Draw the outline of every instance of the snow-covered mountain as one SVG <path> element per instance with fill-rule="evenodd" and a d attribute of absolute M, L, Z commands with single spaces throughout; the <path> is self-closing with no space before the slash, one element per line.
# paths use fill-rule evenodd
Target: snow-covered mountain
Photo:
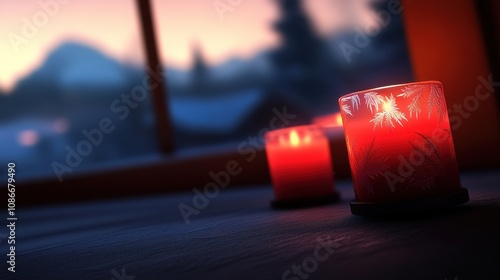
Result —
<path fill-rule="evenodd" d="M 74 118 L 81 118 L 83 114 L 99 110 L 110 111 L 109 107 L 112 101 L 120 99 L 122 94 L 130 91 L 133 86 L 140 85 L 145 74 L 142 69 L 123 64 L 107 56 L 96 49 L 76 42 L 66 42 L 51 51 L 38 68 L 20 80 L 10 96 L 0 96 L 7 101 L 0 104 L 0 109 L 15 108 L 20 117 L 26 114 L 54 117 L 74 115 Z M 262 87 L 255 86 L 256 79 L 270 76 L 270 68 L 263 53 L 253 58 L 244 60 L 235 58 L 207 70 L 210 77 L 202 87 L 193 88 L 190 71 L 169 68 L 166 72 L 170 93 L 170 104 L 174 125 L 184 130 L 197 131 L 211 131 L 215 133 L 227 133 L 236 128 L 263 99 Z"/>
<path fill-rule="evenodd" d="M 131 75 L 141 76 L 145 73 L 136 66 L 125 65 L 94 48 L 78 42 L 66 42 L 52 50 L 43 61 L 40 66 L 19 81 L 14 88 L 13 94 L 32 92 L 33 88 L 37 89 L 50 87 L 55 88 L 67 94 L 82 93 L 83 88 L 86 95 L 91 94 L 95 89 L 116 88 L 126 85 Z M 225 62 L 207 69 L 210 77 L 204 87 L 208 91 L 227 90 L 231 92 L 238 91 L 238 87 L 247 88 L 250 83 L 254 88 L 257 80 L 270 79 L 271 69 L 265 53 L 260 53 L 249 59 L 232 58 Z M 202 92 L 197 91 L 192 92 L 192 79 L 190 70 L 177 69 L 169 67 L 164 67 L 168 76 L 168 84 L 173 90 L 172 95 L 182 95 L 188 90 L 190 96 L 194 95 L 207 96 Z M 50 99 L 50 95 L 43 96 Z"/>
<path fill-rule="evenodd" d="M 35 84 L 50 84 L 57 87 L 66 92 L 71 92 L 76 89 L 83 87 L 89 89 L 107 87 L 116 87 L 124 84 L 126 80 L 123 65 L 93 48 L 76 42 L 67 42 L 52 50 L 39 67 L 23 79 L 19 81 L 14 90 L 14 94 L 24 87 Z"/>

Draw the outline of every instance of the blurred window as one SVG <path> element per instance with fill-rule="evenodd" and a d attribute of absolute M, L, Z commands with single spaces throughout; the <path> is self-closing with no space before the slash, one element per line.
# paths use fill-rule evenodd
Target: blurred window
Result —
<path fill-rule="evenodd" d="M 337 100 L 339 96 L 351 91 L 389 84 L 412 81 L 412 76 L 401 17 L 402 8 L 398 1 L 294 0 L 243 0 L 239 1 L 153 0 L 152 6 L 158 46 L 169 89 L 169 102 L 176 148 L 182 150 L 218 143 L 237 142 L 257 134 L 263 128 L 267 128 L 277 109 L 297 116 L 289 125 L 310 123 L 312 119 L 333 113 L 338 110 Z M 0 31 L 9 39 L 0 41 L 2 60 L 0 72 L 0 159 L 17 162 L 21 176 L 42 176 L 67 175 L 97 164 L 158 155 L 157 143 L 150 99 L 142 85 L 145 78 L 143 48 L 137 8 L 133 0 L 85 1 L 27 0 L 2 2 Z"/>
<path fill-rule="evenodd" d="M 2 1 L 0 33 L 8 40 L 0 40 L 0 49 L 2 60 L 0 72 L 0 160 L 5 161 L 15 161 L 18 167 L 18 175 L 28 177 L 68 175 L 98 163 L 156 154 L 157 150 L 153 116 L 147 90 L 134 89 L 146 75 L 144 71 L 143 46 L 136 4 L 133 0 L 87 1 L 27 0 L 23 1 Z"/>
<path fill-rule="evenodd" d="M 338 110 L 337 99 L 347 92 L 394 83 L 413 81 L 401 15 L 403 10 L 398 1 L 288 0 L 245 0 L 237 1 L 215 0 L 201 3 L 197 0 L 173 1 L 153 0 L 152 4 L 161 59 L 167 68 L 170 102 L 176 147 L 182 149 L 224 142 L 237 142 L 255 135 L 264 128 L 268 128 L 273 115 L 273 110 L 286 111 L 297 116 L 288 125 L 310 123 L 315 117 L 328 115 Z"/>

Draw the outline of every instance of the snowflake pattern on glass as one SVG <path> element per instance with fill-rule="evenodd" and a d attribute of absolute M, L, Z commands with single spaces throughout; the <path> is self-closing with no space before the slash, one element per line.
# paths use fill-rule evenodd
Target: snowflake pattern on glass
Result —
<path fill-rule="evenodd" d="M 395 128 L 394 122 L 397 122 L 401 126 L 403 126 L 402 120 L 408 121 L 404 113 L 401 112 L 398 107 L 395 99 L 393 95 L 391 94 L 390 98 L 386 97 L 386 101 L 383 102 L 383 111 L 376 113 L 372 120 L 369 121 L 374 123 L 374 130 L 378 126 L 382 127 L 383 125 L 390 126 Z"/>
<path fill-rule="evenodd" d="M 376 113 L 379 109 L 379 105 L 383 104 L 384 100 L 382 96 L 379 95 L 375 92 L 367 92 L 369 93 L 365 93 L 364 97 L 367 108 L 369 108 L 372 114 L 374 109 Z"/>
<path fill-rule="evenodd" d="M 427 116 L 429 120 L 433 110 L 435 110 L 439 120 L 443 119 L 446 113 L 442 108 L 445 108 L 443 98 L 441 97 L 442 93 L 442 89 L 438 85 L 434 84 L 428 85 L 411 85 L 404 88 L 402 93 L 397 95 L 398 97 L 409 98 L 413 98 L 408 106 L 410 117 L 414 115 L 417 120 L 422 110 L 423 107 L 427 107 Z"/>
<path fill-rule="evenodd" d="M 387 163 L 388 158 L 377 154 L 379 149 L 374 146 L 375 140 L 374 138 L 369 144 L 362 147 L 357 147 L 355 141 L 352 146 L 352 151 L 355 155 L 356 160 L 355 163 L 355 171 L 365 176 L 355 176 L 355 178 L 362 178 L 356 182 L 365 187 L 368 193 L 372 195 L 374 194 L 373 185 L 371 181 L 375 179 L 380 176 L 384 176 L 384 173 L 389 167 Z"/>
<path fill-rule="evenodd" d="M 415 132 L 418 136 L 422 138 L 424 145 L 418 146 L 414 144 L 410 143 L 413 148 L 413 152 L 417 153 L 423 157 L 422 163 L 419 164 L 411 176 L 408 177 L 409 184 L 408 184 L 407 188 L 415 187 L 419 187 L 423 190 L 430 190 L 436 186 L 435 181 L 435 177 L 445 175 L 445 171 L 441 160 L 441 156 L 438 147 L 437 143 L 430 137 L 425 136 L 421 133 Z"/>
<path fill-rule="evenodd" d="M 352 96 L 346 97 L 342 99 L 342 110 L 347 114 L 353 116 L 351 109 L 351 107 L 352 105 L 352 110 L 356 109 L 357 110 L 359 109 L 360 99 L 358 95 L 354 95 Z M 350 101 L 351 102 L 351 106 L 344 104 L 343 103 L 348 102 Z"/>
<path fill-rule="evenodd" d="M 374 115 L 372 121 L 374 124 L 374 129 L 378 127 L 390 127 L 394 128 L 396 123 L 404 127 L 403 120 L 408 122 L 407 115 L 411 118 L 418 119 L 425 107 L 427 114 L 429 120 L 434 111 L 441 122 L 446 116 L 446 111 L 442 108 L 446 108 L 442 94 L 442 89 L 438 84 L 420 85 L 416 85 L 408 85 L 401 89 L 402 92 L 394 96 L 387 97 L 382 96 L 375 91 L 371 91 L 364 94 L 365 104 L 370 111 Z M 354 111 L 359 110 L 360 98 L 358 94 L 353 95 L 341 98 L 341 110 L 350 116 L 354 116 Z M 411 99 L 407 107 L 407 113 L 401 111 L 397 104 L 397 98 Z"/>

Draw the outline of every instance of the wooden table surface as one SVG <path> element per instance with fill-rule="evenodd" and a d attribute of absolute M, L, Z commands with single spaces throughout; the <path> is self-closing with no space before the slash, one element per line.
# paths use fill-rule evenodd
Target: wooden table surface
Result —
<path fill-rule="evenodd" d="M 450 211 L 409 218 L 377 219 L 351 216 L 348 203 L 353 197 L 351 182 L 347 181 L 336 184 L 343 197 L 341 203 L 320 207 L 289 211 L 276 211 L 269 207 L 272 191 L 270 185 L 247 188 L 224 189 L 197 215 L 190 216 L 191 223 L 186 224 L 178 208 L 180 203 L 192 204 L 193 192 L 188 193 L 100 202 L 22 209 L 22 198 L 18 198 L 16 249 L 16 273 L 7 272 L 6 262 L 7 243 L 4 234 L 0 244 L 2 250 L 0 279 L 113 279 L 117 280 L 166 279 L 409 279 L 500 279 L 500 171 L 463 174 L 462 179 L 463 186 L 469 189 L 471 201 Z"/>

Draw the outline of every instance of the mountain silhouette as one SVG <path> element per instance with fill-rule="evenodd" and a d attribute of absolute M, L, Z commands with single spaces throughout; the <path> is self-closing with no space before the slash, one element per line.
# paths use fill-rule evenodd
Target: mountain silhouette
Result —
<path fill-rule="evenodd" d="M 40 67 L 19 82 L 14 89 L 14 93 L 19 93 L 24 92 L 26 86 L 30 86 L 36 84 L 51 84 L 60 88 L 65 91 L 71 91 L 83 87 L 89 89 L 123 85 L 126 79 L 122 65 L 118 62 L 106 56 L 99 51 L 89 46 L 74 42 L 66 42 L 50 52 Z"/>
<path fill-rule="evenodd" d="M 10 117 L 21 114 L 39 114 L 46 115 L 60 114 L 69 94 L 72 100 L 83 100 L 88 101 L 94 98 L 103 98 L 103 94 L 110 93 L 123 88 L 127 81 L 127 69 L 119 62 L 105 55 L 95 48 L 76 42 L 67 42 L 60 45 L 49 53 L 39 67 L 19 81 L 8 96 L 0 104 L 0 109 L 5 112 L 0 114 L 0 118 Z"/>

